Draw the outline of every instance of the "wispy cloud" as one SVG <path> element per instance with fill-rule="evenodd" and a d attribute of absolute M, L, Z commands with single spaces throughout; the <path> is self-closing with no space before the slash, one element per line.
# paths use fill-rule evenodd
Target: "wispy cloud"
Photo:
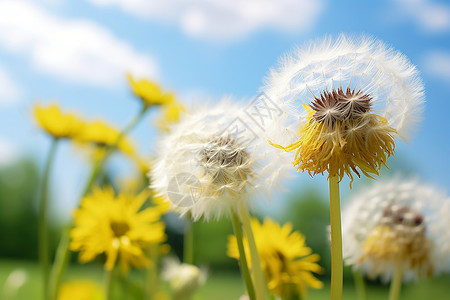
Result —
<path fill-rule="evenodd" d="M 13 104 L 17 102 L 21 95 L 21 89 L 17 83 L 10 77 L 4 68 L 0 65 L 0 105 L 9 105 Z"/>
<path fill-rule="evenodd" d="M 130 44 L 114 36 L 111 32 L 99 25 L 89 20 L 68 20 L 54 15 L 33 3 L 21 0 L 6 0 L 0 2 L 0 46 L 14 52 L 27 55 L 35 67 L 45 72 L 67 80 L 91 85 L 112 86 L 124 81 L 124 74 L 127 70 L 140 75 L 152 77 L 156 76 L 157 70 L 156 64 L 152 58 L 135 50 Z"/>
<path fill-rule="evenodd" d="M 323 0 L 310 1 L 306 0 L 249 0 L 245 1 L 237 0 L 196 0 L 192 1 L 176 0 L 155 1 L 141 0 L 87 0 L 98 5 L 115 5 L 128 12 L 141 17 L 167 22 L 176 23 L 188 35 L 216 41 L 229 41 L 241 38 L 263 28 L 275 29 L 283 31 L 300 32 L 308 30 L 317 20 L 324 7 Z"/>
<path fill-rule="evenodd" d="M 450 52 L 436 50 L 432 51 L 425 55 L 423 62 L 424 67 L 426 72 L 438 78 L 440 78 L 450 83 Z"/>
<path fill-rule="evenodd" d="M 431 32 L 442 32 L 450 30 L 450 5 L 429 0 L 395 0 L 398 4 L 403 12 L 413 19 L 422 29 Z"/>

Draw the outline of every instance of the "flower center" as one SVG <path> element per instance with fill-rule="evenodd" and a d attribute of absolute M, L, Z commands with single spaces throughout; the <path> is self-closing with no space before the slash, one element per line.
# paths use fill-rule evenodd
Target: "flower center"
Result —
<path fill-rule="evenodd" d="M 250 156 L 248 152 L 242 148 L 240 146 L 237 141 L 227 134 L 212 139 L 201 152 L 201 161 L 204 168 L 208 174 L 212 175 L 213 183 L 220 185 L 227 185 L 236 182 L 240 183 L 248 178 L 252 173 L 250 165 Z"/>
<path fill-rule="evenodd" d="M 372 105 L 371 102 L 372 98 L 368 94 L 364 94 L 361 90 L 356 91 L 352 90 L 348 87 L 345 92 L 344 92 L 340 86 L 337 90 L 333 89 L 331 92 L 327 91 L 323 91 L 320 95 L 320 97 L 315 97 L 311 104 L 311 108 L 315 111 L 312 117 L 317 121 L 321 122 L 325 121 L 333 123 L 337 121 L 341 121 L 350 118 L 354 118 L 363 114 L 370 110 Z"/>
<path fill-rule="evenodd" d="M 124 222 L 117 222 L 113 221 L 110 223 L 110 227 L 113 232 L 115 237 L 119 237 L 123 236 L 128 232 L 130 228 L 128 224 Z"/>

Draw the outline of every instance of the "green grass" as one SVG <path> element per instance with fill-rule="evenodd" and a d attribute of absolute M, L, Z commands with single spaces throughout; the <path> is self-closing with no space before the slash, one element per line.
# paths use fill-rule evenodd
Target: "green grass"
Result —
<path fill-rule="evenodd" d="M 244 291 L 244 286 L 238 273 L 228 272 L 222 272 L 218 270 L 211 270 L 209 274 L 207 282 L 204 286 L 199 289 L 194 300 L 237 300 Z M 1 300 L 40 300 L 41 291 L 39 286 L 40 280 L 39 268 L 36 262 L 16 261 L 0 260 L 0 290 L 2 290 L 6 279 L 13 270 L 21 269 L 27 272 L 28 279 L 26 283 L 18 292 L 15 298 L 11 299 L 4 299 L 0 296 Z M 425 280 L 418 283 L 412 283 L 403 287 L 401 299 L 414 300 L 425 300 L 429 299 L 438 300 L 442 300 L 449 299 L 450 291 L 450 276 L 443 276 L 429 280 Z M 83 279 L 93 280 L 101 284 L 104 275 L 101 267 L 94 265 L 72 265 L 66 273 L 64 280 Z M 368 300 L 376 300 L 387 299 L 388 293 L 388 286 L 378 285 L 373 283 L 368 285 Z M 329 284 L 325 282 L 325 288 L 321 290 L 309 290 L 307 300 L 329 299 Z M 357 300 L 353 285 L 351 281 L 344 284 L 344 300 Z"/>

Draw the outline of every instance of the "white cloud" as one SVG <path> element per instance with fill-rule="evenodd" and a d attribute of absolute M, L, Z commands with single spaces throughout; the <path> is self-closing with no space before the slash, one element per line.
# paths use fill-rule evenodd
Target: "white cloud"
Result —
<path fill-rule="evenodd" d="M 132 14 L 165 22 L 177 23 L 184 32 L 192 36 L 218 41 L 233 40 L 243 37 L 262 28 L 273 28 L 284 31 L 300 32 L 308 30 L 318 18 L 324 7 L 322 0 L 311 1 L 307 0 L 245 0 L 195 0 L 191 1 L 179 0 L 151 1 L 147 0 L 87 0 L 93 3 L 104 6 L 109 5 L 115 5 Z"/>
<path fill-rule="evenodd" d="M 107 86 L 113 86 L 124 81 L 125 72 L 130 71 L 138 75 L 152 77 L 156 76 L 157 70 L 156 64 L 149 56 L 138 52 L 130 45 L 114 36 L 110 31 L 91 21 L 85 20 L 67 20 L 54 15 L 30 2 L 19 0 L 0 1 L 0 45 L 11 51 L 25 54 L 29 56 L 32 62 L 38 69 L 68 80 L 87 84 Z"/>
<path fill-rule="evenodd" d="M 19 98 L 21 94 L 21 90 L 19 86 L 12 80 L 8 74 L 0 64 L 0 104 L 4 105 L 8 105 L 16 103 Z"/>
<path fill-rule="evenodd" d="M 435 76 L 450 82 L 450 52 L 438 51 L 433 51 L 425 55 L 423 62 L 424 67 L 427 72 Z"/>
<path fill-rule="evenodd" d="M 433 1 L 429 0 L 394 0 L 401 6 L 401 11 L 412 17 L 415 22 L 423 29 L 430 32 L 437 32 L 448 31 L 450 28 L 450 5 L 442 3 L 437 3 Z"/>

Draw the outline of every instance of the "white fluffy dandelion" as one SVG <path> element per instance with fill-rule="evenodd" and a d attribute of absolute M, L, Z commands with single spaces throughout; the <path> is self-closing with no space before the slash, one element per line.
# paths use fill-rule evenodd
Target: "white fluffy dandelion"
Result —
<path fill-rule="evenodd" d="M 417 180 L 403 180 L 399 178 L 387 181 L 381 181 L 354 195 L 349 203 L 343 210 L 343 248 L 345 263 L 361 270 L 370 277 L 375 277 L 379 276 L 386 281 L 391 279 L 394 273 L 400 269 L 404 280 L 415 279 L 424 276 L 429 277 L 436 274 L 450 271 L 450 238 L 448 217 L 450 213 L 450 198 L 440 191 Z"/>
<path fill-rule="evenodd" d="M 350 38 L 342 34 L 338 39 L 327 38 L 311 42 L 303 47 L 296 49 L 282 59 L 278 69 L 271 70 L 264 91 L 284 112 L 279 123 L 283 128 L 277 132 L 296 131 L 297 138 L 291 141 L 291 145 L 284 147 L 278 146 L 288 151 L 297 150 L 295 163 L 300 171 L 308 171 L 312 175 L 327 171 L 330 177 L 337 175 L 342 179 L 346 173 L 353 180 L 352 174 L 378 175 L 379 170 L 393 152 L 395 147 L 394 137 L 406 139 L 421 116 L 424 97 L 424 88 L 416 67 L 411 64 L 405 56 L 375 39 L 364 37 Z M 284 145 L 278 134 L 271 137 L 271 141 L 280 145 Z"/>
<path fill-rule="evenodd" d="M 196 108 L 195 112 L 185 115 L 183 119 L 171 129 L 169 134 L 163 137 L 160 143 L 154 167 L 150 175 L 152 179 L 152 187 L 162 196 L 171 202 L 172 208 L 182 215 L 189 212 L 194 220 L 204 217 L 206 221 L 229 213 L 231 208 L 238 212 L 242 205 L 247 206 L 251 194 L 256 191 L 270 191 L 282 174 L 290 168 L 290 162 L 265 140 L 261 138 L 261 130 L 248 116 L 244 111 L 244 107 L 230 102 L 228 99 L 213 107 L 204 106 Z"/>

